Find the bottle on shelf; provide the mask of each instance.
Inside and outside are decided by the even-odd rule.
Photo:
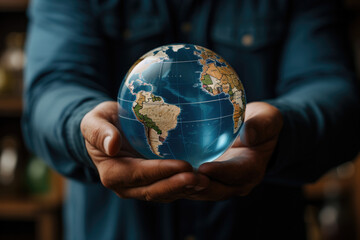
[[[5,49],[1,55],[0,60],[0,96],[20,97],[22,92],[22,86],[23,70],[25,62],[24,45],[25,34],[18,32],[10,32],[6,37],[6,43]]]
[[[26,169],[26,176],[25,180],[28,193],[31,195],[42,195],[48,193],[50,190],[50,180],[51,182],[49,167],[45,164],[43,160],[38,157],[34,155],[34,156],[30,157]]]
[[[22,184],[21,167],[19,163],[18,146],[18,141],[16,137],[8,135],[10,136],[4,136],[0,141],[0,183],[1,193],[7,195],[16,195],[20,193],[22,189]]]

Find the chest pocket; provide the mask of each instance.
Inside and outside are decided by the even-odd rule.
[[[123,41],[124,43],[129,42],[133,44],[144,40],[149,39],[163,35],[166,27],[166,22],[158,10],[156,1],[146,1],[135,0],[131,1],[108,1],[106,5],[103,6],[101,15],[102,29],[105,35],[110,38]]]
[[[280,43],[284,39],[285,33],[285,25],[281,19],[268,19],[264,18],[260,19],[245,20],[238,23],[231,23],[226,25],[219,23],[215,23],[211,36],[211,39],[215,45],[216,44],[225,45],[229,47],[235,48],[238,50],[250,51],[254,51],[262,49],[273,46]]]
[[[281,20],[262,18],[243,21],[236,24],[232,23],[227,25],[214,25],[213,30],[211,34],[211,38],[214,49],[221,55],[226,56],[226,59],[232,66],[238,74],[246,89],[248,101],[253,101],[275,97],[275,89],[283,44],[286,32],[286,26]]]

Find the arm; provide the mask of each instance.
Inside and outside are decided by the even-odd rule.
[[[90,7],[87,1],[53,1],[36,0],[31,3],[29,14],[30,20],[27,48],[27,63],[25,75],[25,85],[23,123],[23,129],[25,140],[30,149],[46,160],[49,165],[64,175],[82,180],[96,181],[98,177],[94,166],[86,151],[83,138],[79,130],[80,122],[84,115],[99,103],[110,99],[105,88],[109,84],[105,75],[105,64],[99,59],[106,59],[103,55],[103,43],[97,31],[96,17],[92,16]]]
[[[299,185],[316,180],[321,174],[340,163],[351,160],[359,152],[360,138],[360,104],[358,88],[348,58],[342,31],[338,12],[339,6],[333,1],[310,1],[294,1],[292,16],[289,25],[288,35],[284,45],[277,89],[277,98],[263,102],[251,103],[247,106],[244,125],[236,143],[216,162],[202,164],[199,169],[199,173],[206,175],[212,180],[203,191],[192,195],[190,199],[205,200],[215,200],[224,199],[236,195],[247,195],[263,178],[268,182],[292,185]]]
[[[280,135],[276,156],[267,176],[267,181],[286,182],[292,184],[299,184],[314,181],[329,169],[346,161],[352,160],[359,150],[360,140],[360,113],[359,92],[350,63],[345,39],[346,33],[344,29],[345,24],[341,21],[340,7],[337,1],[295,1],[296,3],[293,7],[293,14],[287,40],[284,47],[277,91],[279,98],[268,101],[279,109],[284,118],[284,126]]]

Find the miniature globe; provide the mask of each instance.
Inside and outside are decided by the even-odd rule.
[[[238,76],[231,66],[221,57],[209,49],[191,44],[173,44],[159,47],[145,54],[132,66],[125,77],[118,94],[119,112],[119,120],[124,134],[133,148],[146,158],[151,159],[178,159],[187,161],[196,168],[205,162],[214,160],[220,156],[232,145],[239,133],[240,128],[243,122],[246,102],[244,88]]]

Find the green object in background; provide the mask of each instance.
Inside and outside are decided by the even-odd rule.
[[[28,165],[26,169],[26,185],[30,194],[43,194],[47,193],[50,189],[50,174],[48,166],[39,158],[36,156],[34,156],[30,158]]]

